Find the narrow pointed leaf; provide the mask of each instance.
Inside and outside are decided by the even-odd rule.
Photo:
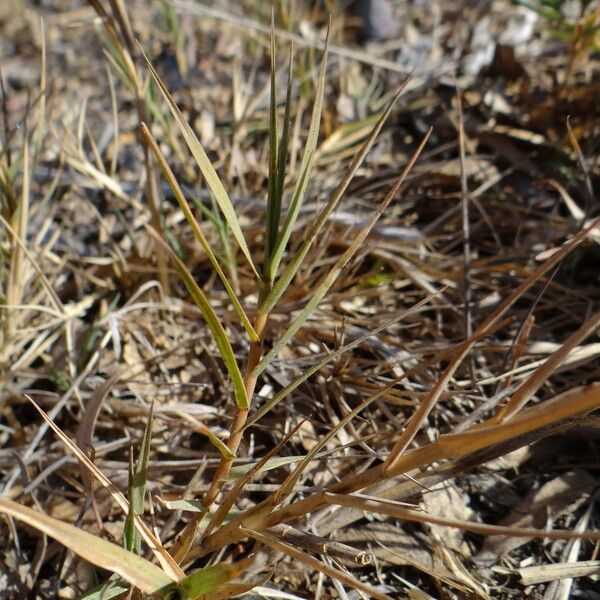
[[[48,425],[65,445],[90,472],[96,479],[109,493],[126,515],[129,511],[129,504],[126,498],[114,485],[96,466],[88,457],[53,421],[36,403],[31,397],[25,394],[25,398],[32,404]],[[164,571],[174,579],[178,579],[185,574],[139,516],[135,514],[135,523],[144,540],[159,561]]]
[[[196,600],[211,592],[216,590],[229,582],[239,576],[242,571],[247,567],[250,561],[246,559],[232,564],[220,563],[193,572],[183,580],[172,586],[172,590],[177,590],[182,598],[186,600]]]
[[[48,535],[90,563],[117,574],[130,583],[145,593],[155,594],[173,583],[172,579],[157,566],[143,558],[134,554],[115,544],[76,527],[7,499],[0,499],[0,512],[11,516]]]
[[[369,136],[352,162],[346,174],[332,195],[329,201],[307,234],[300,248],[278,279],[270,292],[260,305],[259,309],[264,312],[270,312],[288,287],[321,229],[345,192],[353,177],[373,144],[383,125],[404,88],[408,80],[406,80],[383,113]]]
[[[113,598],[119,597],[129,590],[130,586],[123,581],[120,577],[113,575],[104,583],[97,586],[80,596],[79,596],[78,600],[110,600]]]
[[[125,540],[127,550],[140,554],[141,552],[141,537],[135,528],[135,515],[142,515],[144,511],[144,502],[146,489],[147,473],[152,435],[153,403],[149,412],[148,418],[143,437],[140,455],[136,464],[133,468],[130,474],[129,491],[129,511],[125,525],[125,531],[130,533]]]
[[[207,437],[212,445],[216,448],[223,457],[230,460],[236,457],[222,440],[221,440],[205,425],[192,416],[183,411],[177,411],[177,414],[183,419],[189,422],[193,429],[196,432]]]
[[[265,255],[267,266],[279,235],[279,227],[285,182],[288,153],[289,139],[291,119],[290,115],[291,111],[291,100],[293,77],[292,79],[293,61],[293,47],[290,48],[288,71],[288,78],[285,108],[281,137],[277,149],[277,160],[276,171],[270,172],[270,179],[272,176],[274,180],[273,193],[273,199],[269,198],[267,217],[271,219],[267,226],[266,238],[268,245],[265,250]],[[274,277],[275,273],[264,272],[267,279]]]
[[[293,76],[293,46],[291,46],[289,56],[287,89],[282,131],[278,149],[277,182],[277,194],[276,198],[277,202],[276,204],[278,224],[281,213],[288,155],[288,151],[291,120],[291,103]]]
[[[244,237],[232,203],[225,189],[199,140],[183,116],[162,80],[161,80],[140,45],[140,50],[153,77],[167,103],[176,122],[190,150],[196,161],[209,188],[213,194],[239,246],[259,281],[260,276],[255,265]]]
[[[148,231],[172,259],[183,281],[205,320],[212,334],[220,354],[225,364],[232,381],[236,403],[239,408],[248,408],[248,401],[241,373],[232,348],[226,333],[217,316],[205,295],[185,265],[166,242],[152,229],[148,227]]]
[[[252,425],[262,418],[265,414],[271,410],[283,399],[310,377],[324,366],[350,350],[358,346],[370,338],[391,327],[426,304],[434,297],[441,293],[443,289],[426,297],[410,308],[399,315],[381,325],[373,330],[329,354],[295,379],[270,400],[266,402],[250,416],[244,426],[244,429]]]
[[[197,239],[223,284],[228,294],[234,308],[239,317],[241,322],[251,341],[258,341],[258,337],[227,278],[191,210],[185,198],[184,194],[157,143],[146,124],[141,123],[141,131],[158,161],[178,203]]]
[[[270,103],[269,128],[269,164],[268,187],[267,207],[265,237],[265,260],[267,264],[276,241],[278,230],[280,215],[277,206],[277,181],[278,161],[277,120],[277,103],[276,50],[274,26],[274,13],[272,10],[271,21],[271,37],[270,50],[271,54]]]
[[[359,249],[379,218],[394,198],[424,147],[431,133],[430,129],[427,134],[390,190],[383,201],[364,227],[358,233],[348,248],[336,262],[332,268],[319,285],[305,307],[293,321],[289,327],[256,367],[255,372],[260,374],[281,351],[314,311],[338,277],[344,267]]]
[[[324,51],[320,67],[316,93],[309,130],[300,167],[301,175],[299,179],[286,215],[285,222],[277,240],[277,244],[273,252],[273,256],[269,258],[266,271],[268,280],[272,281],[275,277],[293,229],[304,198],[314,160],[319,134],[324,93],[330,32],[329,26],[327,33]]]

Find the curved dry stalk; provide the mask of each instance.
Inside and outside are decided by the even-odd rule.
[[[559,529],[554,530],[494,525],[447,518],[440,515],[436,515],[420,510],[414,510],[398,503],[368,496],[333,494],[325,493],[325,499],[328,504],[347,507],[369,512],[390,516],[407,521],[444,526],[463,530],[482,535],[530,538],[528,539],[543,538],[554,540],[564,540],[585,539],[593,541],[600,541],[600,531],[578,531]]]
[[[134,92],[134,99],[139,122],[151,123],[150,114],[145,98],[143,79],[138,70],[134,57],[135,48],[133,32],[125,6],[121,0],[109,0],[113,13],[112,15],[107,12],[100,0],[90,0],[90,3],[102,21],[104,28],[114,47],[119,53],[126,71],[117,68],[117,72],[125,76]],[[160,196],[157,185],[155,167],[149,145],[144,140],[142,144],[144,165],[146,172],[146,193],[151,215],[152,226],[159,232],[163,233],[160,214],[161,210]],[[157,261],[158,271],[163,293],[169,295],[170,288],[166,258],[159,248],[157,253]]]
[[[600,224],[600,217],[583,229],[570,241],[557,250],[548,258],[497,307],[475,330],[472,336],[460,345],[455,356],[436,383],[428,396],[422,402],[410,419],[406,427],[397,441],[385,462],[386,468],[393,470],[396,463],[412,441],[424,421],[436,405],[451,378],[478,338],[488,333],[490,329],[523,294],[585,239],[588,234]]]
[[[509,443],[513,446],[527,445],[555,431],[558,425],[580,415],[588,413],[600,407],[600,384],[594,384],[566,392],[537,406],[523,410],[516,418],[498,425],[493,418],[463,433],[443,435],[434,442],[403,454],[390,469],[382,463],[357,474],[353,474],[315,494],[296,501],[287,506],[274,510],[272,496],[207,537],[197,555],[203,555],[245,538],[243,527],[262,530],[300,518],[307,514],[313,513],[327,505],[327,494],[337,494],[348,495],[418,469],[423,470],[436,461],[457,464],[490,449]]]
[[[369,597],[384,600],[393,600],[390,596],[377,590],[346,573],[329,566],[303,551],[296,548],[292,545],[281,541],[268,533],[256,531],[251,529],[242,529],[242,533],[250,536],[272,548],[287,555],[332,578],[340,581],[356,589],[369,594]]]

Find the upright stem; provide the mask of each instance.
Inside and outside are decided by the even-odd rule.
[[[243,436],[243,428],[246,422],[254,393],[257,379],[253,372],[260,361],[262,355],[263,337],[269,314],[258,311],[254,326],[259,340],[251,343],[244,375],[244,383],[248,404],[248,409],[237,408],[236,413],[230,427],[230,433],[227,445],[232,455],[236,455]],[[208,509],[212,505],[229,473],[233,462],[233,458],[222,457],[218,467],[214,475],[210,486],[203,500],[204,507]],[[259,299],[259,303],[267,294],[269,290],[263,290]]]
[[[254,329],[259,340],[251,342],[244,374],[244,385],[248,402],[248,408],[244,409],[238,407],[230,427],[230,433],[227,446],[231,453],[235,457],[243,437],[243,428],[247,419],[257,379],[253,372],[261,359],[264,333],[268,320],[269,314],[259,310],[255,318]],[[170,552],[174,559],[180,564],[185,560],[190,550],[195,537],[196,531],[204,513],[196,513],[180,533]],[[223,456],[214,474],[210,485],[202,501],[204,507],[209,510],[219,493],[228,475],[234,460]],[[263,286],[259,295],[259,306],[272,288],[271,284]]]

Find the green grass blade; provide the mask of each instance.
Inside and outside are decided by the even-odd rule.
[[[126,519],[125,528],[126,535],[124,540],[126,549],[137,554],[141,554],[141,537],[135,526],[135,516],[144,514],[144,502],[146,489],[147,473],[152,435],[153,413],[153,405],[151,405],[143,437],[140,455],[134,467],[133,464],[130,471],[129,488],[129,511]]]
[[[232,381],[236,404],[240,408],[248,408],[248,401],[241,373],[232,348],[225,331],[204,293],[198,285],[185,265],[165,241],[152,228],[147,227],[148,231],[172,259],[183,281],[205,320],[213,336],[221,357],[225,364]]]
[[[346,174],[332,195],[329,201],[307,234],[304,241],[296,255],[292,259],[271,290],[258,308],[263,312],[269,313],[288,287],[318,234],[345,192],[353,177],[373,144],[383,125],[404,88],[408,80],[406,80],[396,94],[381,116],[371,133],[352,162]]]
[[[193,430],[198,433],[207,437],[210,442],[219,452],[225,459],[233,459],[235,456],[223,441],[222,441],[205,425],[192,416],[183,411],[177,411],[177,413],[181,418],[190,423]]]
[[[274,26],[274,13],[272,10],[271,21],[271,41],[270,46],[271,58],[270,67],[271,71],[270,84],[271,85],[270,94],[269,137],[269,166],[267,207],[265,237],[265,262],[268,263],[272,250],[276,243],[279,225],[280,213],[280,207],[277,206],[277,176],[278,168],[277,111],[276,50]]]
[[[272,398],[255,411],[248,419],[244,425],[244,429],[255,423],[300,385],[315,373],[330,362],[374,336],[394,325],[420,308],[441,292],[439,291],[434,294],[430,295],[423,299],[406,311],[381,325],[373,330],[329,354],[295,379]],[[238,467],[234,467],[233,471]]]
[[[327,34],[324,51],[319,71],[316,95],[313,108],[309,130],[300,167],[301,175],[294,191],[290,205],[287,212],[284,224],[277,240],[276,246],[266,266],[267,279],[271,281],[275,279],[278,269],[299,213],[305,194],[313,164],[319,134],[324,93],[330,30],[329,26]]]
[[[118,545],[69,524],[7,499],[0,499],[0,512],[24,522],[51,537],[90,563],[117,574],[143,592],[149,594],[156,594],[164,588],[173,584],[173,580],[158,567],[149,561],[126,550]]]
[[[425,137],[375,212],[364,227],[360,230],[347,249],[337,261],[319,285],[305,307],[292,322],[289,327],[256,367],[255,373],[261,373],[268,365],[281,351],[314,311],[346,265],[362,245],[364,241],[378,220],[394,198],[402,185],[406,177],[422,151],[431,133],[431,128]]]
[[[261,279],[241,229],[232,203],[224,187],[199,140],[183,116],[169,92],[140,46],[140,50],[153,77],[167,103],[176,122],[190,150],[196,161],[209,188],[214,195],[219,206],[239,246],[259,281]]]
[[[258,341],[258,337],[251,323],[239,301],[227,277],[223,271],[206,238],[203,233],[188,204],[181,188],[167,162],[154,137],[145,123],[141,123],[141,131],[153,152],[170,186],[179,205],[194,233],[197,239],[223,284],[228,294],[234,308],[239,317],[241,322],[251,341]]]
[[[272,252],[276,245],[279,234],[279,230],[287,164],[289,140],[291,121],[291,103],[293,76],[293,47],[290,47],[288,70],[288,77],[283,125],[280,140],[277,149],[277,156],[276,165],[270,165],[269,184],[269,200],[267,214],[269,220],[267,224],[265,254],[265,278],[269,279],[270,275],[268,266]]]
[[[277,191],[276,198],[277,228],[281,214],[281,209],[283,197],[286,171],[288,155],[289,139],[291,123],[291,105],[293,74],[293,47],[290,46],[289,62],[288,67],[288,77],[285,106],[282,131],[278,149],[278,157],[276,187]]]
[[[183,580],[171,586],[172,591],[177,590],[182,598],[186,600],[194,600],[205,597],[210,598],[210,593],[221,587],[237,577],[247,565],[249,561],[245,559],[232,564],[221,563],[200,569],[193,572]]]
[[[79,596],[78,600],[110,600],[113,598],[120,597],[130,589],[129,585],[125,583],[119,578],[113,575],[104,583],[97,586],[80,596]]]
[[[128,474],[128,497],[129,505],[124,526],[122,539],[124,548],[129,551],[137,554],[141,554],[141,544],[139,536],[136,535],[135,522],[136,513],[133,509],[131,504],[134,474],[134,467],[131,454],[130,456]],[[136,553],[136,547],[140,549]]]

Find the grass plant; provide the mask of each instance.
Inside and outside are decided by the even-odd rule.
[[[429,512],[407,503],[434,478],[437,483],[560,432],[597,423],[591,413],[600,407],[600,385],[587,383],[558,393],[540,403],[532,400],[567,361],[569,355],[600,326],[600,312],[582,316],[580,327],[568,335],[547,358],[505,393],[491,397],[486,414],[476,421],[456,424],[432,440],[419,436],[440,403],[447,399],[458,371],[478,344],[514,322],[513,309],[596,230],[600,219],[591,220],[543,259],[477,323],[469,324],[463,337],[417,362],[392,361],[403,370],[371,387],[298,457],[278,456],[309,420],[299,417],[273,447],[238,470],[233,469],[253,431],[297,389],[326,366],[342,364],[365,341],[383,335],[423,311],[432,310],[455,282],[435,285],[414,304],[380,318],[380,325],[348,342],[339,339],[307,368],[266,397],[258,393],[260,383],[310,322],[342,276],[352,270],[379,221],[402,193],[407,180],[428,146],[432,130],[423,135],[368,218],[357,227],[341,252],[324,258],[314,249],[328,234],[329,222],[363,165],[406,87],[407,77],[360,141],[348,168],[308,221],[299,222],[315,179],[326,93],[330,28],[315,79],[312,109],[297,168],[292,170],[294,118],[294,51],[289,48],[283,99],[278,95],[280,67],[273,18],[270,43],[270,90],[268,108],[268,162],[264,212],[259,233],[249,239],[241,211],[195,131],[136,38],[123,0],[90,0],[102,23],[111,65],[133,93],[145,174],[145,198],[150,218],[145,230],[154,247],[164,315],[175,301],[176,271],[205,325],[227,378],[222,392],[231,396],[229,430],[226,438],[188,413],[179,420],[207,439],[218,454],[202,494],[163,502],[175,515],[172,532],[161,540],[147,510],[156,508],[149,487],[157,404],[140,416],[145,428],[136,457],[130,447],[129,477],[126,494],[97,467],[86,446],[109,389],[125,372],[113,376],[91,399],[76,442],[54,422],[60,401],[48,412],[30,397],[31,406],[83,467],[83,492],[93,504],[96,485],[104,489],[120,512],[124,526],[120,545],[9,497],[0,497],[0,512],[49,536],[88,562],[113,574],[79,597],[87,599],[138,597],[217,600],[241,594],[263,584],[272,574],[272,567],[283,555],[370,598],[395,598],[392,587],[363,580],[315,548],[328,540],[302,528],[309,519],[330,509],[354,510],[426,525],[438,525],[490,536],[600,541],[600,532],[594,530],[546,529],[480,523]],[[28,135],[17,164],[12,164],[9,151],[0,156],[0,188],[2,192],[2,225],[9,235],[3,249],[9,273],[4,273],[0,367],[8,368],[19,326],[17,309],[26,303],[24,269],[36,272],[36,261],[27,248],[31,167]],[[163,178],[223,294],[217,298],[168,240],[160,193]],[[409,415],[380,431],[368,428],[367,409],[394,397],[404,383],[438,364],[444,365],[434,383],[419,390]],[[302,486],[302,479],[315,462],[329,456],[333,442],[345,434],[349,447],[364,446],[376,438],[378,449],[327,485]],[[71,162],[117,195],[127,196],[101,164],[93,172],[83,158],[77,163],[78,140],[67,141]],[[197,173],[215,207],[198,218],[184,180]],[[274,466],[286,469],[275,491],[270,490],[258,501],[248,491],[259,475]],[[281,328],[280,315],[287,313],[295,283],[306,271],[319,272]],[[67,374],[65,397],[77,392],[77,382],[91,371],[98,353],[90,352],[83,363]],[[176,41],[180,68],[185,71],[181,31],[168,2],[160,2]],[[53,304],[53,316],[67,323],[69,314],[45,278],[42,288]],[[283,525],[297,529],[297,543],[291,543],[280,533]],[[182,159],[189,153],[194,163],[173,167],[167,153]],[[224,248],[219,252],[208,229],[217,229]],[[469,192],[464,177],[463,202]]]

